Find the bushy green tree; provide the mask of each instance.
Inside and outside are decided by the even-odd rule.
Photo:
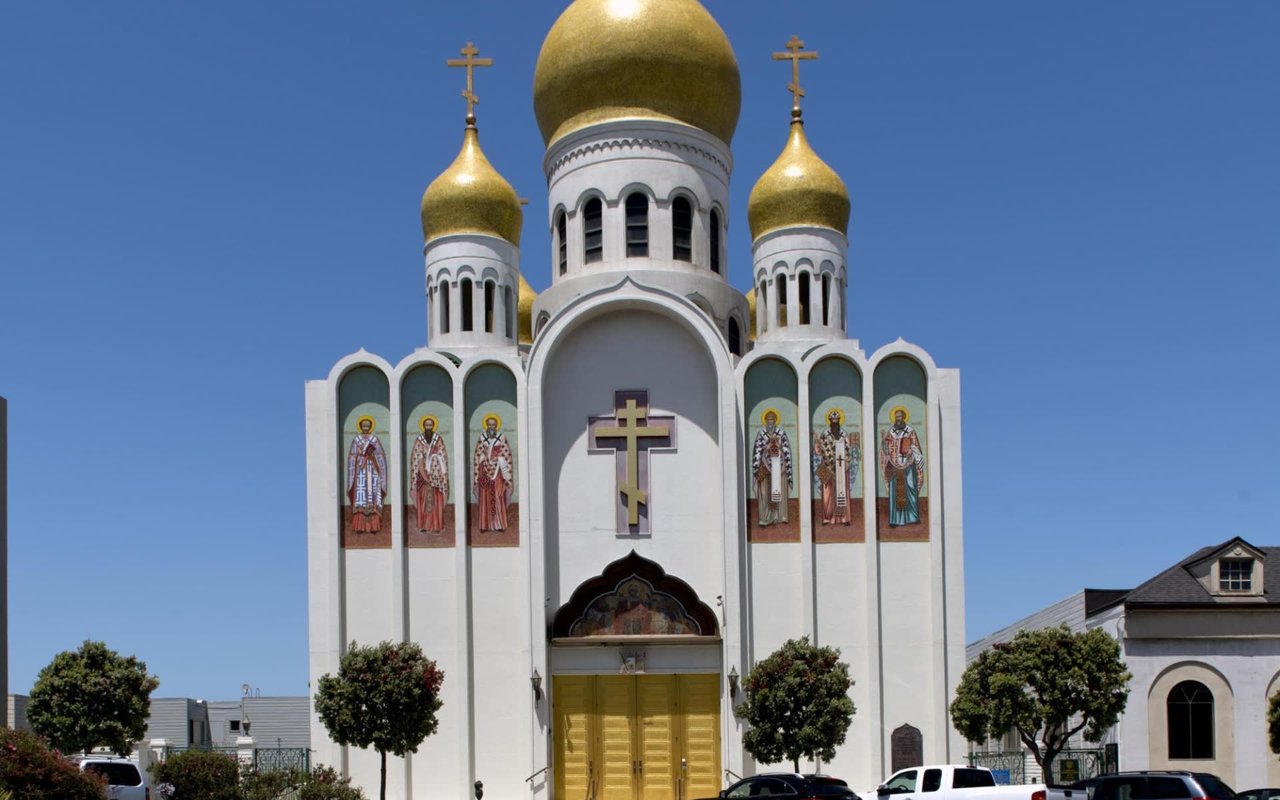
[[[34,731],[45,737],[55,747],[66,753],[91,751],[94,747],[105,746],[120,754],[127,754],[145,734],[151,694],[159,684],[158,680],[147,672],[146,664],[132,656],[124,658],[101,642],[85,641],[78,650],[59,653],[39,674],[30,695],[28,719]]]
[[[1280,754],[1280,691],[1276,691],[1278,692],[1270,698],[1267,717],[1268,721],[1269,739],[1270,747],[1273,753]]]
[[[970,663],[963,674],[950,709],[955,728],[971,742],[980,742],[1014,730],[1042,769],[1046,782],[1053,782],[1052,762],[1075,734],[1082,732],[1086,741],[1099,742],[1126,707],[1130,675],[1121,659],[1119,643],[1099,628],[1075,634],[1064,625],[1056,628],[1019,631],[1011,642],[995,644]]]
[[[361,788],[351,786],[348,778],[341,777],[334,769],[326,766],[318,766],[309,772],[299,769],[291,769],[268,772],[246,770],[241,779],[241,800],[276,800],[285,796],[298,800],[367,800]]]
[[[380,799],[386,800],[386,756],[388,752],[401,756],[415,752],[423,740],[438,729],[436,713],[441,706],[440,693],[444,675],[416,644],[384,642],[363,648],[354,641],[341,660],[337,677],[327,674],[320,679],[315,700],[316,713],[336,743],[364,748],[372,747],[379,753],[381,762]]]
[[[7,791],[11,796],[23,800],[103,800],[106,796],[106,785],[103,777],[82,772],[78,765],[50,748],[46,742],[34,733],[0,728],[0,798]]]
[[[746,699],[734,712],[750,725],[743,738],[743,746],[759,762],[772,764],[790,760],[797,772],[801,756],[829,761],[834,758],[836,748],[843,744],[856,709],[847,692],[853,684],[846,664],[840,661],[840,651],[834,648],[814,646],[806,637],[788,641],[753,668],[743,680]]]
[[[241,800],[238,782],[240,766],[235,756],[215,751],[190,750],[169,756],[165,761],[152,765],[153,784],[169,784],[172,788],[171,800]]]

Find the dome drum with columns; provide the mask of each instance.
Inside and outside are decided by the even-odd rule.
[[[359,349],[307,386],[310,669],[313,682],[333,671],[349,642],[418,642],[446,673],[437,733],[406,758],[387,758],[389,797],[472,796],[479,781],[487,798],[712,797],[735,776],[777,769],[754,760],[743,744],[741,676],[786,640],[803,636],[840,649],[855,681],[849,692],[858,710],[833,762],[802,766],[873,786],[899,762],[954,762],[965,746],[949,725],[946,707],[964,663],[959,377],[901,338],[869,354],[847,335],[850,303],[874,302],[848,283],[849,191],[808,142],[800,104],[800,64],[818,57],[794,36],[773,59],[791,62],[792,116],[751,126],[784,142],[776,162],[761,171],[742,216],[729,203],[741,94],[737,57],[720,26],[697,0],[574,0],[547,34],[533,74],[534,111],[543,136],[550,252],[532,260],[537,293],[521,272],[522,201],[481,150],[474,70],[494,63],[469,42],[448,65],[465,68],[467,109],[456,159],[427,188],[422,200],[428,343],[395,363]],[[334,743],[313,718],[315,754],[370,790],[380,779],[377,753]],[[730,224],[747,224],[753,237],[750,267],[729,251]]]

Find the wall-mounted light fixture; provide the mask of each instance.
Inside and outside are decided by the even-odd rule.
[[[731,667],[730,671],[728,674],[729,687],[731,699],[735,699],[738,692],[740,677],[735,667]]]
[[[542,697],[542,677],[535,667],[535,669],[530,679],[535,699],[535,702],[540,701]]]

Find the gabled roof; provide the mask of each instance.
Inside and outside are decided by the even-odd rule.
[[[1270,564],[1272,569],[1264,569],[1263,596],[1250,605],[1280,605],[1280,547],[1257,547],[1237,536],[1221,544],[1200,549],[1182,561],[1172,566],[1130,591],[1124,600],[1126,607],[1143,606],[1203,606],[1238,605],[1236,598],[1226,598],[1210,594],[1191,571],[1192,567],[1231,549],[1241,546],[1258,554],[1265,564]]]

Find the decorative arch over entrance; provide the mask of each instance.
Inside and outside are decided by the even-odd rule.
[[[606,566],[601,575],[583,582],[573,593],[568,602],[556,612],[552,626],[552,637],[558,639],[595,637],[668,636],[719,637],[716,615],[687,583],[666,573],[660,565],[633,552]]]

